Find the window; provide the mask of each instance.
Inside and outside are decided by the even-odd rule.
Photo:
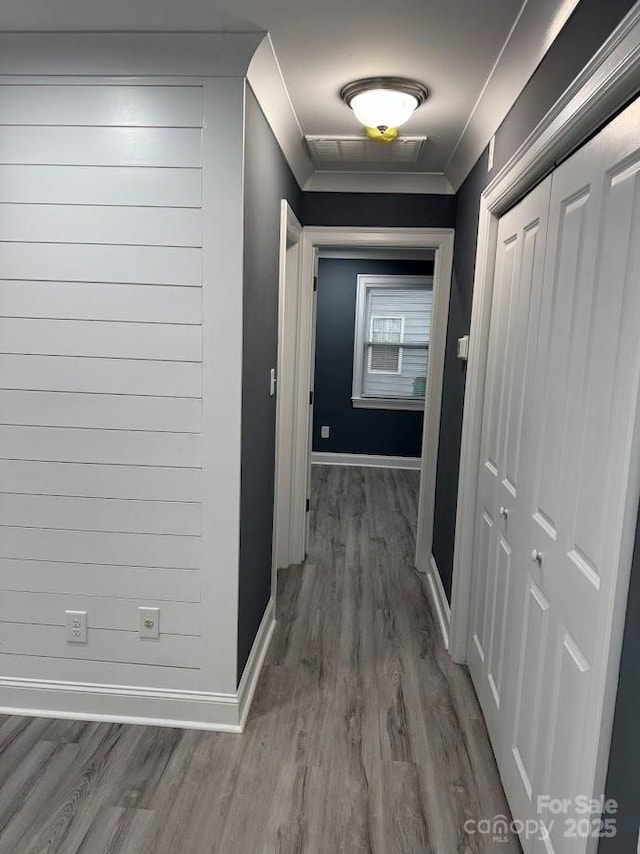
[[[357,407],[412,409],[424,408],[432,307],[433,283],[432,277],[359,275],[358,282],[355,329],[355,341],[352,403]]]

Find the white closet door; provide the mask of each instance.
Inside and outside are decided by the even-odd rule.
[[[474,561],[474,603],[469,653],[469,665],[495,750],[499,752],[506,723],[504,695],[513,635],[518,629],[509,606],[517,580],[513,557],[522,549],[524,506],[521,495],[522,453],[530,416],[529,407],[545,250],[546,222],[552,181],[548,179],[500,221],[493,295],[481,449]]]
[[[596,843],[581,833],[567,836],[571,819],[585,818],[572,812],[557,816],[537,809],[537,796],[574,800],[577,795],[596,797],[603,792],[603,774],[597,775],[597,752],[608,750],[608,734],[601,733],[601,715],[608,695],[605,680],[610,648],[614,599],[627,593],[617,587],[621,560],[630,561],[624,542],[625,518],[634,518],[638,499],[638,464],[635,434],[640,370],[640,152],[640,104],[633,105],[554,173],[533,394],[530,455],[522,485],[527,505],[525,538],[514,566],[524,577],[513,608],[515,633],[511,642],[516,651],[508,676],[509,747],[501,763],[504,782],[515,817],[544,819],[551,826],[549,840],[523,841],[525,851],[566,853],[587,851]]]

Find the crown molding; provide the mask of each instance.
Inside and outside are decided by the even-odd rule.
[[[443,173],[359,172],[342,172],[314,171],[302,187],[304,191],[325,192],[424,194],[452,195],[454,191],[447,177]]]
[[[640,91],[640,2],[637,2],[606,41],[559,98],[522,144],[482,192],[489,210],[502,214],[550,170],[583,142],[593,130],[603,125],[630,99]]]
[[[577,5],[579,0],[525,0],[520,12],[493,67],[453,153],[444,171],[457,191],[502,123],[542,59]]]
[[[270,35],[266,34],[255,51],[248,68],[247,80],[284,155],[300,187],[304,185],[315,169],[308,152],[301,127],[291,101],[273,45]]]
[[[212,76],[245,77],[253,55],[264,37],[264,32],[90,32],[5,32],[0,35],[0,74],[24,75],[171,76]]]

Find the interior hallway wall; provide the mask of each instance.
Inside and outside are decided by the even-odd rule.
[[[241,676],[270,597],[275,458],[276,397],[269,397],[269,369],[277,367],[280,210],[281,199],[286,198],[297,215],[300,209],[300,190],[251,89],[247,84],[245,108],[244,251],[242,410],[239,591],[238,647],[238,682]]]
[[[302,193],[301,204],[301,221],[304,226],[359,227],[454,228],[457,198],[453,195],[419,194],[312,192],[307,191]]]

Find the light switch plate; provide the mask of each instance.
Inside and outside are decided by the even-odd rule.
[[[275,396],[276,390],[276,372],[275,368],[271,368],[270,373],[270,397]]]
[[[469,349],[469,335],[466,335],[458,339],[457,346],[457,358],[465,361],[468,359]]]
[[[495,141],[495,134],[491,139],[489,144],[488,155],[488,160],[487,171],[489,172],[493,169],[494,163]]]
[[[155,607],[139,607],[138,611],[139,617],[139,634],[141,638],[146,638],[159,639],[159,608]]]

